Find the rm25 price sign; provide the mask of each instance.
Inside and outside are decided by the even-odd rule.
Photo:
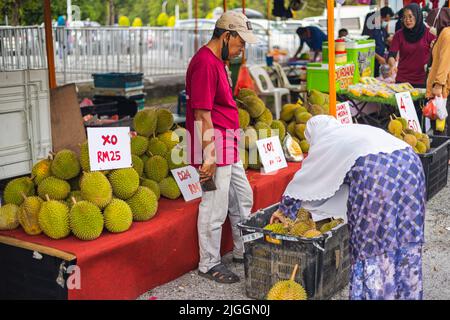
[[[89,150],[90,166],[92,171],[117,169],[122,168],[127,168],[132,166],[131,151],[130,144],[129,127],[109,127],[105,128],[87,128]]]
[[[280,141],[278,136],[268,138],[259,140],[256,142],[258,149],[259,155],[264,168],[264,172],[268,173],[287,167],[286,160],[281,146]]]
[[[401,117],[405,118],[408,122],[408,127],[414,131],[422,133],[421,127],[418,118],[417,113],[415,109],[413,101],[411,97],[410,92],[403,92],[395,94],[398,108],[400,112]]]

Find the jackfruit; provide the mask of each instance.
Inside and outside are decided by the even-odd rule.
[[[81,191],[71,191],[68,195],[65,202],[69,209],[71,209],[74,203],[73,204],[73,200],[74,198],[76,202],[79,202],[84,200],[82,196]]]
[[[258,136],[257,132],[254,127],[250,127],[252,126],[248,127],[244,130],[244,137],[245,147],[247,150],[252,149],[256,147],[256,141],[258,140]]]
[[[267,225],[262,229],[266,230],[274,232],[272,233],[283,234],[287,234],[287,231],[283,223],[273,223]]]
[[[425,144],[421,141],[419,141],[421,140],[417,141],[416,147],[418,151],[418,153],[423,154],[427,152],[427,148]]]
[[[277,135],[279,136],[280,142],[282,142],[286,134],[286,128],[284,124],[279,120],[274,120],[271,125],[272,133],[272,134]]]
[[[294,115],[294,114],[299,107],[298,105],[294,104],[285,104],[282,109],[280,115],[280,119],[284,121],[289,122],[293,119]]]
[[[287,127],[287,131],[291,136],[295,136],[295,127],[297,123],[294,121],[293,121],[289,123]]]
[[[255,122],[263,122],[267,124],[269,126],[271,125],[273,120],[273,116],[270,110],[266,108],[262,114],[262,115],[255,119]]]
[[[159,139],[155,137],[156,138],[151,138],[149,142],[147,151],[147,155],[152,156],[157,156],[155,155],[164,156],[169,150],[169,149],[167,145]]]
[[[136,136],[131,138],[131,154],[135,155],[140,156],[146,152],[149,144],[149,141],[147,137],[140,136]]]
[[[39,213],[43,200],[39,197],[33,196],[31,197],[27,197],[22,204],[18,213],[18,219],[20,224],[24,230],[28,235],[39,235],[42,231],[39,225],[38,218]]]
[[[20,209],[17,205],[12,203],[8,203],[0,207],[0,230],[11,230],[16,229],[19,225],[19,217],[18,219]]]
[[[114,233],[118,233],[126,231],[131,227],[133,219],[133,215],[131,209],[128,204],[124,201],[119,199],[113,199],[110,203],[104,210],[103,214],[105,227],[110,232]]]
[[[241,108],[238,108],[239,126],[241,128],[245,128],[249,125],[250,121],[250,117],[249,113],[245,110]]]
[[[109,181],[102,173],[98,172],[92,172],[88,173],[84,173],[81,179],[80,184],[81,193],[83,198],[84,199],[93,203],[101,209],[105,208],[109,203],[112,199],[112,187]]]
[[[181,196],[181,192],[174,178],[172,177],[166,177],[159,183],[160,191],[161,195],[166,198],[171,199],[173,200],[178,198]]]
[[[173,113],[166,109],[158,109],[157,112],[157,127],[156,132],[158,133],[162,133],[172,128],[174,122]]]
[[[125,200],[131,197],[137,190],[139,186],[139,176],[135,169],[131,168],[125,168],[121,169],[113,170],[108,176],[113,192],[116,197],[120,199]]]
[[[140,186],[135,194],[129,199],[126,202],[129,206],[133,214],[133,221],[145,221],[151,219],[156,214],[158,207],[158,202],[156,196],[150,189],[146,187]]]
[[[247,171],[248,167],[249,155],[247,150],[240,148],[239,151],[240,156],[240,160],[241,160],[245,171],[246,169]]]
[[[321,236],[321,232],[315,229],[313,229],[306,231],[303,235],[303,237],[308,238],[315,238]]]
[[[270,126],[263,122],[257,122],[254,127],[255,127],[255,129],[258,134],[258,140],[266,138],[271,137],[271,130]]]
[[[251,118],[257,118],[262,115],[266,108],[265,104],[264,103],[261,99],[256,96],[249,96],[242,99],[243,104],[242,106],[249,114]]]
[[[59,239],[67,237],[70,233],[69,218],[69,210],[67,206],[63,203],[59,201],[53,200],[48,200],[43,202],[40,209],[38,217],[39,225],[44,234],[53,239]]]
[[[389,124],[388,125],[388,131],[392,134],[396,136],[398,136],[402,133],[403,127],[401,122],[397,119],[395,120],[390,120]]]
[[[170,150],[174,147],[180,142],[179,140],[179,136],[175,133],[172,131],[170,130],[158,135],[159,140],[166,144],[166,145],[169,151]]]
[[[98,207],[92,203],[88,201],[81,201],[73,204],[69,216],[69,220],[70,228],[72,232],[78,239],[87,241],[97,239],[101,234],[103,230],[104,221],[102,213]]]
[[[166,159],[164,157],[160,156],[152,156],[145,164],[145,168],[144,168],[146,176],[148,178],[157,182],[159,182],[167,176],[169,172],[168,164]]]
[[[306,141],[308,140],[301,140],[300,142],[300,146],[302,150],[304,153],[308,153],[309,151],[310,146],[308,142]]]
[[[295,125],[295,133],[298,138],[304,141],[305,137],[304,133],[306,129],[306,124],[302,123],[300,124]],[[303,151],[303,148],[302,149]]]
[[[154,134],[157,128],[157,119],[158,119],[156,110],[153,108],[145,109],[137,112],[133,120],[133,126],[136,132],[141,136],[148,137]]]
[[[415,147],[417,143],[417,138],[412,134],[406,134],[403,139],[404,141],[413,147]]]
[[[307,122],[312,116],[313,115],[308,112],[304,112],[296,114],[296,122],[299,124],[306,124]]]
[[[140,185],[149,188],[156,196],[158,201],[160,198],[160,194],[161,196],[159,184],[155,181],[150,179],[141,179],[140,184]]]
[[[298,267],[298,265],[295,265],[294,270],[289,280],[285,280],[279,281],[270,289],[267,295],[267,300],[307,300],[307,295],[305,289],[298,283],[294,281],[295,277]]]
[[[81,167],[77,155],[72,150],[65,149],[58,152],[55,156],[51,164],[51,170],[52,174],[56,177],[64,180],[68,180],[73,178],[79,175]]]
[[[255,97],[257,96],[256,92],[250,89],[246,88],[241,88],[239,92],[237,98],[242,101],[245,98],[249,96],[253,96]]]
[[[46,199],[46,195],[53,200],[62,200],[66,199],[70,191],[70,184],[66,181],[52,176],[43,180],[38,186],[37,190],[39,195],[42,199]]]
[[[23,203],[24,199],[22,195],[23,194],[26,196],[33,196],[35,193],[35,189],[33,181],[27,177],[20,177],[22,178],[17,178],[10,181],[6,186],[3,193],[3,198],[6,204],[15,204],[19,206]]]
[[[135,155],[132,155],[132,166],[136,172],[137,172],[139,176],[142,176],[144,171],[144,163],[142,159],[142,157],[139,157]]]
[[[314,104],[322,106],[323,105],[327,102],[326,101],[324,94],[314,89],[310,91],[308,97],[308,101],[310,104]]]
[[[316,105],[314,104],[310,106],[308,111],[309,111],[310,115],[311,114],[313,115],[311,116],[320,115],[326,114],[323,108],[319,105]]]
[[[51,176],[51,171],[50,167],[52,161],[49,159],[43,159],[38,162],[33,166],[31,174],[33,181],[36,186],[44,179],[50,176]]]

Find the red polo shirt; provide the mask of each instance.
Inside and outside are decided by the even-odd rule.
[[[224,62],[214,55],[214,54],[208,47],[204,46],[194,55],[189,65],[186,76],[186,93],[187,97],[186,118],[186,128],[190,134],[190,139],[188,139],[188,147],[189,157],[191,164],[197,167],[202,164],[202,148],[194,129],[194,109],[201,109],[211,111],[211,117],[214,129],[212,133],[214,136],[216,155],[216,162],[217,166],[221,166],[233,164],[239,161],[238,143],[239,139],[239,125],[238,110],[232,94],[232,88],[231,88]]]

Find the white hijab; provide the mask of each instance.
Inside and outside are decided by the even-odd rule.
[[[379,153],[389,153],[409,147],[408,144],[381,129],[366,125],[353,124],[341,125],[334,117],[326,115],[318,115],[308,120],[305,132],[305,137],[310,145],[309,154],[303,162],[302,167],[296,174],[285,190],[284,195],[303,201],[302,206],[309,210],[313,213],[313,219],[318,220],[324,216],[345,217],[347,209],[348,187],[342,184],[346,175],[359,157]]]

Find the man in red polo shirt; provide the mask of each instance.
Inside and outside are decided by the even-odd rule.
[[[222,264],[220,252],[222,226],[228,214],[231,223],[234,244],[233,262],[243,262],[243,244],[237,224],[249,216],[253,203],[253,195],[238,152],[239,129],[238,110],[232,94],[231,79],[225,61],[237,56],[244,51],[246,42],[251,43],[257,42],[248,19],[242,13],[228,11],[223,14],[216,23],[212,39],[195,54],[189,65],[186,76],[187,109],[186,114],[186,129],[190,132],[189,157],[191,164],[199,169],[201,184],[212,179],[216,186],[216,190],[203,192],[202,200],[199,207],[198,226],[199,247],[200,251],[199,275],[223,283],[239,282],[239,277]]]

